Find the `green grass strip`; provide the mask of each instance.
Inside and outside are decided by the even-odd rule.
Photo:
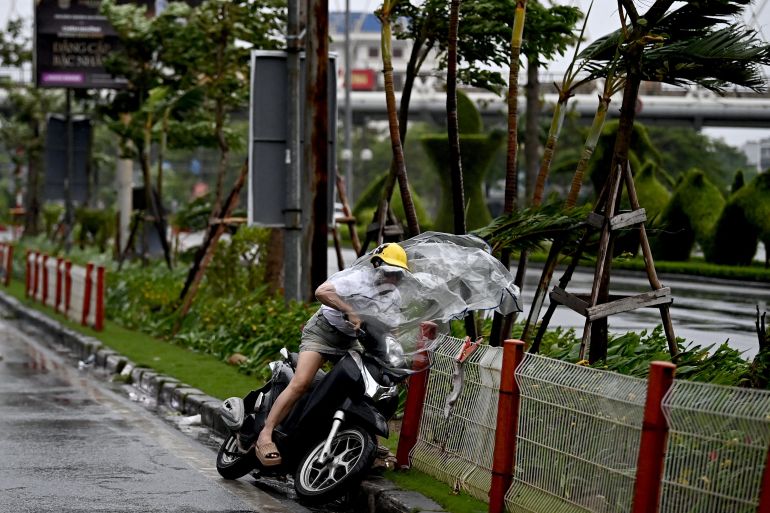
[[[143,367],[149,367],[162,374],[171,376],[214,397],[223,398],[234,396],[242,397],[247,392],[260,386],[254,378],[244,375],[236,368],[225,363],[210,355],[195,352],[170,342],[154,338],[139,332],[128,330],[109,320],[105,320],[105,328],[101,333],[73,322],[62,315],[26,297],[23,283],[13,280],[10,287],[1,289],[21,301],[26,307],[35,309],[53,318],[70,329],[98,339],[107,347],[116,351]]]
[[[460,494],[454,493],[449,485],[423,473],[415,470],[407,471],[388,471],[384,475],[402,488],[419,492],[435,501],[447,511],[454,513],[487,513],[489,508],[488,504],[466,494]]]

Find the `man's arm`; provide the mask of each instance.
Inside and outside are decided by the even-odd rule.
[[[324,305],[334,309],[343,313],[354,330],[358,330],[361,326],[361,320],[351,307],[339,297],[334,286],[330,281],[326,281],[317,288],[315,292],[315,297]]]

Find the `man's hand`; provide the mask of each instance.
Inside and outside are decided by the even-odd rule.
[[[354,312],[350,312],[346,314],[346,318],[348,323],[353,330],[357,332],[361,327],[362,321]]]

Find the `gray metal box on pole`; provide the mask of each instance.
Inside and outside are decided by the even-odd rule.
[[[248,224],[276,228],[285,228],[286,165],[288,138],[287,121],[288,104],[287,53],[283,51],[254,50],[251,55],[251,87],[249,121],[249,165],[248,198]],[[328,224],[333,224],[336,163],[337,88],[336,83],[336,54],[329,54],[329,151]],[[300,113],[305,110],[304,77],[304,55],[301,59],[301,76]],[[304,121],[299,128],[300,143],[304,145]],[[303,208],[311,208],[306,203],[306,192],[303,187]],[[302,160],[302,151],[298,157]]]

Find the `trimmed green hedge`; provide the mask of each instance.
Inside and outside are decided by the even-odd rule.
[[[763,241],[766,249],[770,247],[770,173],[766,172],[757,176],[747,185],[740,188],[731,196],[718,221],[711,246],[706,254],[708,260],[713,263],[732,265],[747,265],[751,263],[756,252],[758,240]]]
[[[653,252],[656,259],[683,261],[688,259],[696,241],[706,250],[708,250],[715,225],[724,206],[725,201],[717,187],[709,181],[702,171],[694,169],[688,172],[676,188],[668,204],[661,214],[655,227],[660,230],[652,240]]]
[[[468,231],[483,227],[490,223],[492,219],[484,195],[483,186],[486,173],[503,139],[495,135],[477,134],[461,134],[460,139],[460,146],[466,216],[466,227]],[[444,134],[423,136],[420,141],[434,164],[434,169],[437,173],[441,189],[441,199],[434,224],[435,230],[453,232],[452,188],[449,170],[449,146],[448,137]]]

